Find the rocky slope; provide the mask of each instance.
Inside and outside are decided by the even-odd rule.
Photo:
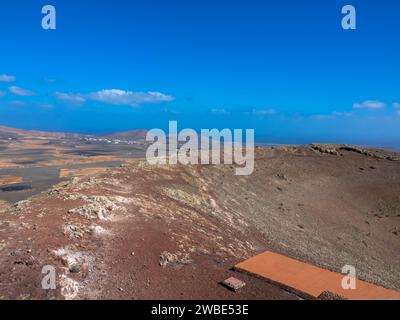
[[[338,271],[346,264],[355,265],[359,277],[391,288],[400,289],[399,269],[400,253],[400,162],[393,158],[375,156],[340,147],[308,147],[256,149],[256,167],[253,175],[246,177],[235,176],[233,166],[151,166],[143,161],[130,161],[122,167],[57,185],[45,193],[0,212],[0,292],[1,298],[35,299],[93,299],[112,298],[135,299],[236,299],[297,299],[296,296],[263,281],[243,274],[238,275],[229,269],[236,263],[265,250],[273,250]],[[45,264],[56,267],[58,283],[57,290],[41,290],[42,268]],[[218,284],[233,274],[247,283],[246,287],[234,294]],[[325,148],[337,150],[327,153]]]

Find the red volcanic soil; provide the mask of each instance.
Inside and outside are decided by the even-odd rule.
[[[329,148],[301,147],[262,149],[256,151],[256,166],[253,175],[246,177],[235,176],[233,166],[152,166],[143,161],[131,161],[124,166],[91,176],[74,179],[55,186],[47,192],[0,212],[0,296],[4,299],[273,299],[298,299],[297,296],[261,279],[230,270],[234,265],[268,249],[338,272],[346,263],[355,266],[361,279],[392,289],[400,289],[399,251],[400,163],[394,154],[335,146]],[[57,290],[41,289],[42,269],[46,264],[57,268]],[[219,283],[232,276],[246,282],[246,286],[236,292],[229,291]]]
[[[67,292],[75,285],[80,289],[76,299],[297,299],[296,296],[256,278],[241,274],[235,275],[248,284],[237,293],[231,292],[219,283],[237,273],[229,269],[236,263],[252,255],[259,250],[265,248],[261,236],[239,221],[226,223],[216,215],[207,197],[191,198],[190,192],[201,193],[201,186],[191,185],[187,194],[176,187],[188,185],[192,168],[153,168],[138,162],[112,172],[82,179],[75,178],[72,182],[56,186],[47,193],[21,203],[1,215],[1,235],[2,241],[0,255],[0,291],[3,299],[61,299],[70,297]],[[46,264],[56,267],[59,282],[57,290],[45,290],[41,289],[42,269]]]

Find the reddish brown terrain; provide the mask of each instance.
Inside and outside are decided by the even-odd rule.
[[[0,299],[275,299],[298,299],[298,296],[264,280],[230,270],[235,264],[266,250],[274,251],[339,272],[345,264],[356,266],[358,278],[392,289],[400,290],[400,163],[398,154],[345,146],[315,146],[270,148],[256,149],[256,167],[253,175],[246,177],[234,176],[234,166],[152,166],[143,160],[126,159],[123,165],[106,171],[61,182],[46,191],[9,207],[4,206],[0,214]],[[42,269],[46,264],[56,267],[58,281],[56,290],[41,289]],[[229,291],[219,283],[231,276],[246,282],[246,286],[236,292]]]

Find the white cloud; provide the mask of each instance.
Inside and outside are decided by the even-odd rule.
[[[395,102],[392,104],[393,108],[398,109],[400,110],[400,103],[396,102]]]
[[[127,91],[115,89],[109,90],[103,90],[88,94],[86,97],[90,100],[106,103],[118,105],[123,105],[136,106],[147,103],[153,103],[168,102],[174,100],[174,97],[158,92],[137,92]]]
[[[354,109],[364,109],[375,110],[382,109],[386,107],[386,104],[383,102],[375,100],[368,100],[361,103],[355,103],[353,106]]]
[[[121,105],[136,106],[148,103],[157,103],[173,101],[174,97],[158,92],[139,92],[127,91],[116,89],[111,89],[109,90],[102,90],[86,94],[72,93],[61,93],[57,92],[55,96],[59,101],[67,103],[78,104],[82,104],[89,100],[94,101],[110,104],[117,105]]]
[[[14,82],[16,81],[16,77],[15,76],[5,75],[7,74],[3,74],[1,75],[0,76],[0,82]]]
[[[350,117],[354,115],[354,112],[342,112],[334,111],[329,114],[315,114],[310,116],[311,119],[318,120],[333,120],[339,118],[343,118]]]
[[[76,106],[84,104],[86,101],[86,99],[79,94],[69,93],[64,93],[56,92],[54,95],[56,99],[60,102]]]
[[[8,88],[10,92],[16,95],[21,96],[34,96],[35,94],[35,93],[29,90],[25,89],[15,86],[12,86]]]

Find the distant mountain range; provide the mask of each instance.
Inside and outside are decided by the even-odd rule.
[[[109,134],[103,135],[98,135],[105,138],[113,139],[128,140],[144,140],[148,131],[146,130],[131,130],[129,131],[121,132],[117,132]]]
[[[109,139],[132,140],[142,140],[146,138],[147,130],[132,130],[124,132],[120,132],[105,134],[94,134],[92,135],[88,134],[70,133],[56,132],[33,130],[27,130],[15,128],[4,126],[0,126],[0,139],[14,139],[24,137],[49,137],[53,138],[80,137],[100,137]]]

